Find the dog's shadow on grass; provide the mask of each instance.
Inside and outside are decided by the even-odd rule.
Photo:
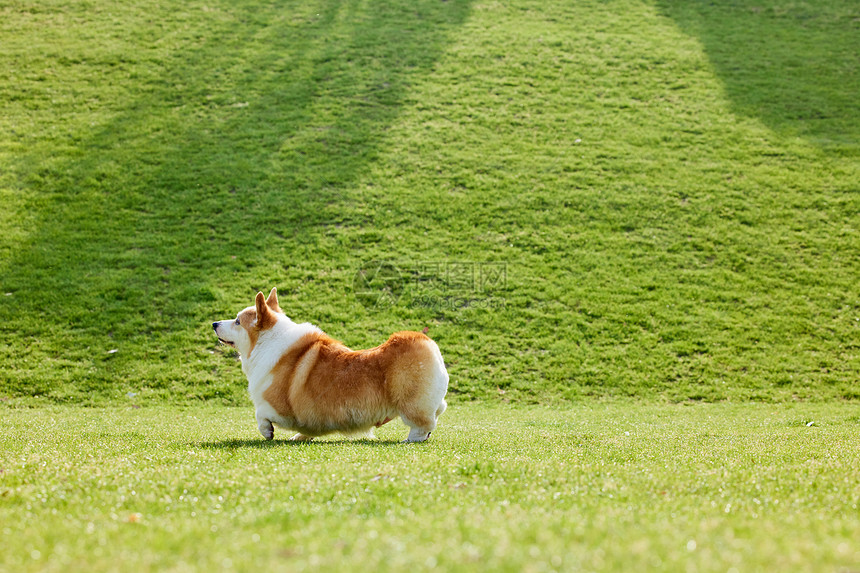
[[[237,450],[249,448],[260,449],[266,449],[286,447],[333,447],[347,445],[374,447],[388,447],[405,444],[399,440],[344,439],[333,440],[293,441],[287,439],[277,440],[247,439],[231,439],[218,441],[198,442],[193,445],[202,448],[216,450]]]

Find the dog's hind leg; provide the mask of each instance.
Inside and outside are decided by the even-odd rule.
[[[290,441],[300,442],[304,442],[313,440],[313,436],[309,436],[299,433],[296,434],[290,438]]]
[[[410,427],[410,432],[405,442],[421,442],[428,439],[431,432],[435,429],[438,419],[447,408],[447,404],[443,399],[432,417],[421,415],[413,415],[409,417],[401,415],[402,420]]]
[[[410,427],[410,431],[405,442],[421,442],[427,440],[436,426],[435,417],[424,415],[418,412],[410,412],[408,413],[401,413],[401,418],[406,425]]]
[[[437,408],[435,415],[437,422],[439,418],[447,409],[447,405],[446,401],[442,400],[440,404]]]
[[[409,433],[404,443],[424,442],[430,437],[431,431],[425,431],[419,428],[411,428]]]
[[[404,423],[411,429],[405,442],[418,442],[425,441],[436,427],[437,420],[448,406],[443,398],[446,394],[449,378],[440,353],[435,343],[428,339],[420,347],[415,349],[409,357],[412,361],[405,361],[398,376],[392,377],[390,384],[394,391],[394,402]]]
[[[402,407],[400,412],[400,416],[403,421],[411,429],[405,442],[421,442],[427,440],[432,432],[436,427],[438,419],[447,407],[447,403],[440,397],[435,400],[431,397],[416,401]]]
[[[406,442],[419,442],[427,440],[437,424],[438,419],[447,408],[447,404],[443,399],[435,410],[433,415],[411,412],[408,414],[402,413],[401,418],[410,429]]]

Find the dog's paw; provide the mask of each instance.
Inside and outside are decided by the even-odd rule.
[[[303,442],[307,441],[311,441],[314,437],[307,436],[300,433],[296,434],[290,438],[290,441]]]
[[[258,428],[260,433],[264,439],[268,440],[272,440],[274,436],[274,428],[270,421],[264,421],[259,424]]]

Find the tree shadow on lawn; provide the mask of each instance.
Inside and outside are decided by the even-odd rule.
[[[857,95],[860,91],[860,32],[857,22],[860,17],[860,4],[851,0],[838,0],[824,4],[787,3],[774,0],[721,2],[659,0],[657,6],[662,13],[674,20],[684,32],[700,40],[716,72],[723,81],[727,95],[738,112],[759,119],[770,128],[782,133],[799,136],[826,150],[855,154],[860,150],[860,113],[845,114],[846,110],[856,109]]]
[[[456,28],[468,17],[470,0],[379,2],[358,5],[322,0],[315,4],[214,1],[203,7],[193,4],[185,9],[208,12],[172,25],[168,19],[179,13],[168,7],[135,32],[153,43],[124,34],[124,44],[57,46],[58,57],[48,91],[63,92],[66,78],[95,77],[107,93],[121,92],[101,126],[79,125],[62,137],[45,128],[36,146],[23,154],[16,168],[29,229],[11,259],[0,263],[3,291],[11,293],[0,302],[0,334],[8,344],[0,354],[0,389],[16,395],[45,395],[54,400],[86,401],[90,395],[119,395],[142,386],[187,398],[215,398],[234,392],[203,358],[183,355],[210,334],[208,323],[236,313],[236,297],[222,296],[221,287],[235,293],[237,277],[255,267],[254,283],[244,285],[241,304],[248,304],[254,290],[267,288],[289,265],[308,260],[328,226],[364,223],[343,194],[376,157],[386,130],[399,114],[410,85],[430,71]],[[81,95],[68,88],[74,109],[91,104],[100,90]],[[68,37],[80,36],[94,13],[73,21]],[[295,255],[293,260],[269,261],[274,245]],[[39,118],[43,125],[56,120],[49,106]],[[156,48],[157,42],[177,44],[166,56]],[[30,357],[29,364],[11,359],[22,352]],[[163,29],[173,30],[170,37],[158,37]]]

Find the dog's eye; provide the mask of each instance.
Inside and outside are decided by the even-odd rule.
[[[240,320],[238,317],[235,322],[236,325],[239,325],[240,324]]]

